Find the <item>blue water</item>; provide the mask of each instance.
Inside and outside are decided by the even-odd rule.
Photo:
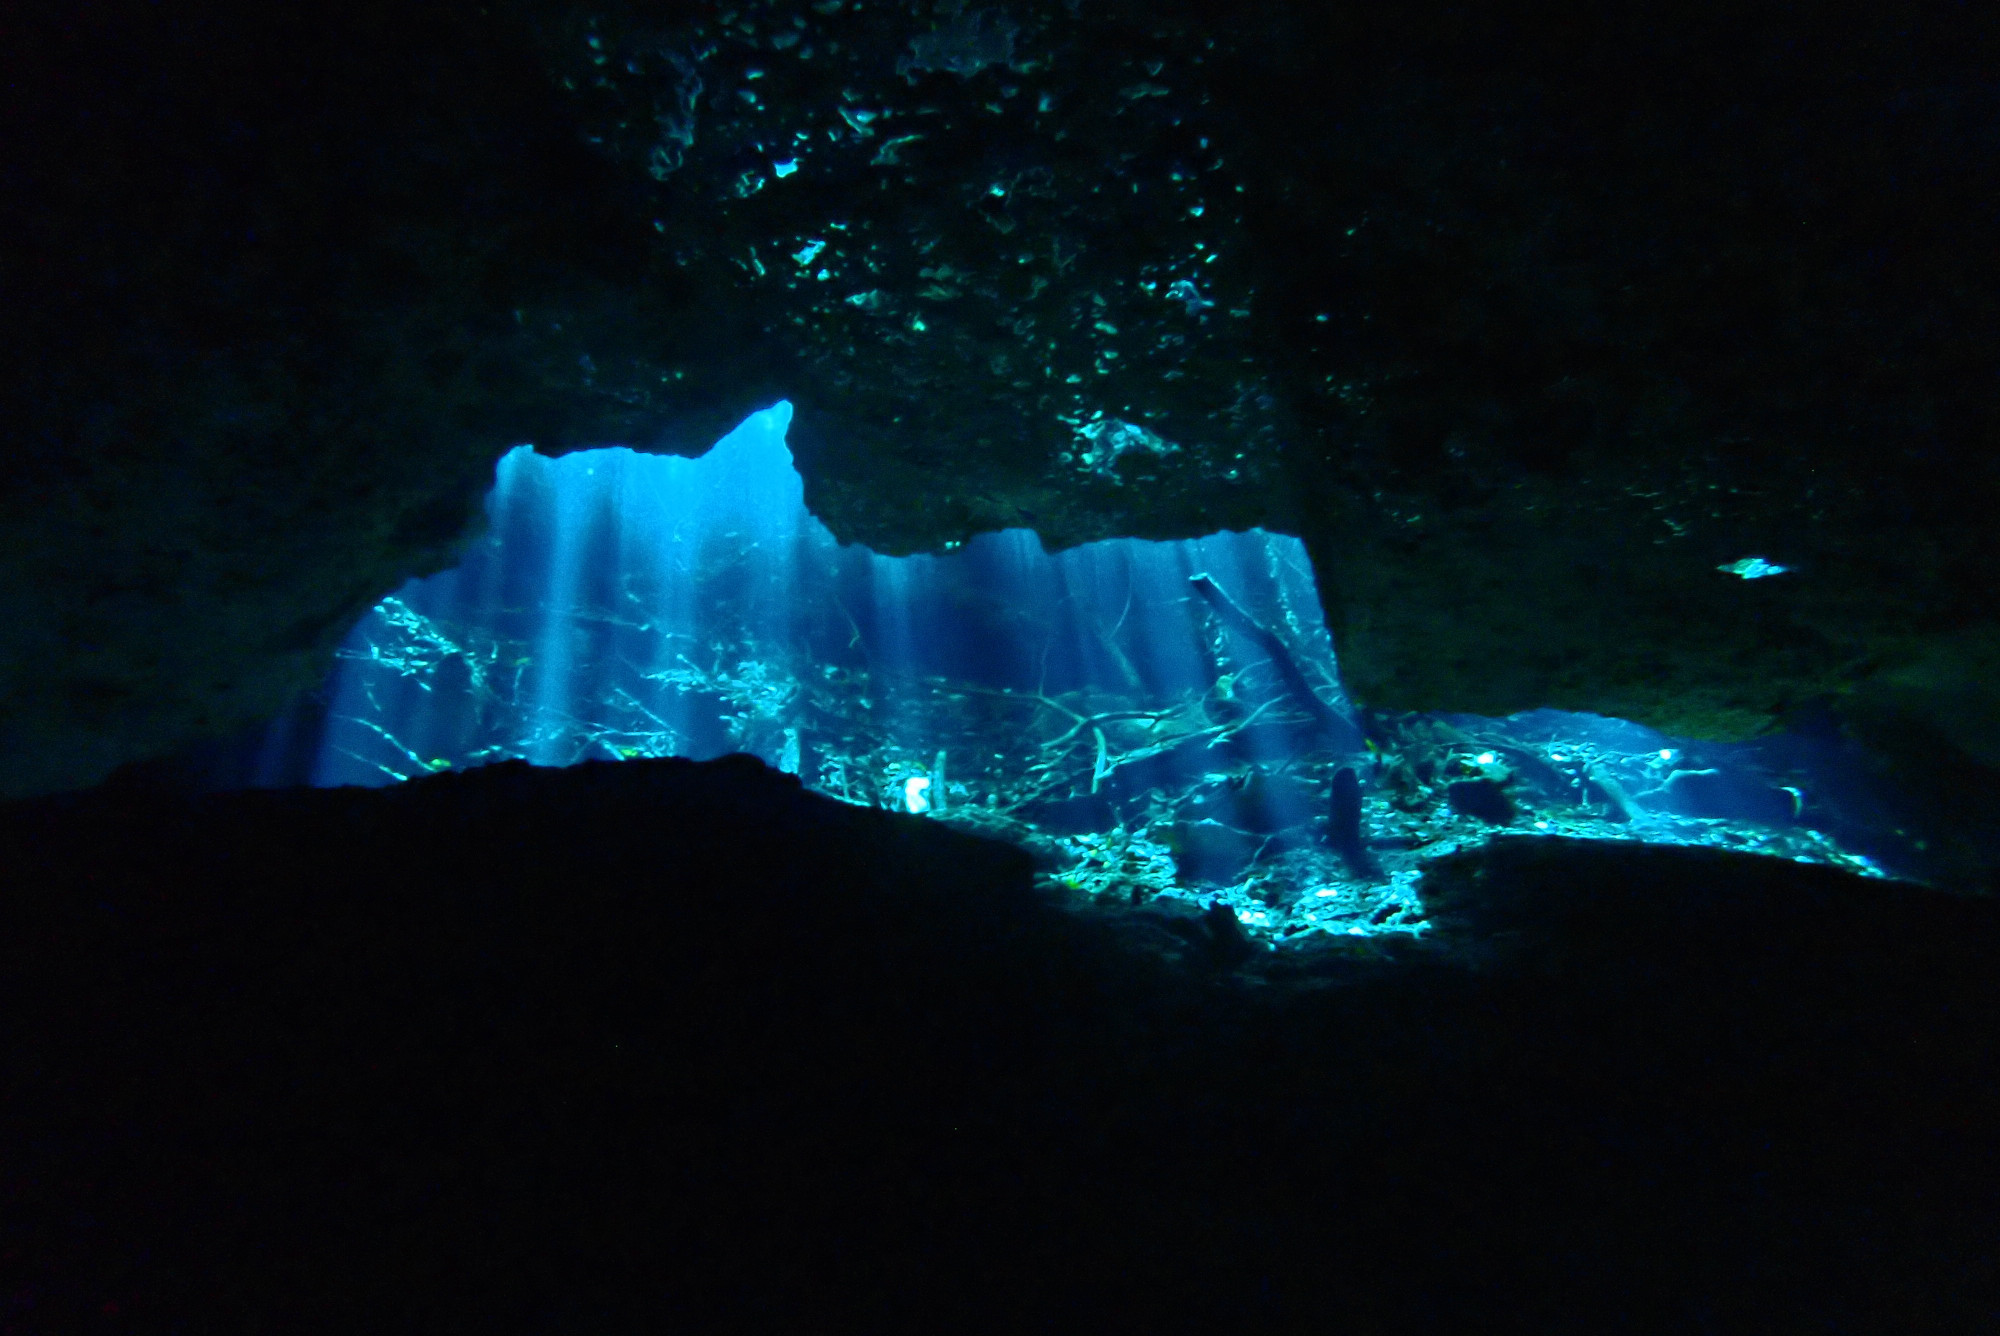
[[[872,727],[891,750],[933,757],[947,725],[933,719],[940,683],[962,693],[1016,693],[1080,707],[1099,695],[1156,711],[1218,688],[1232,701],[1275,690],[1263,654],[1209,616],[1190,579],[1204,573],[1251,614],[1281,630],[1325,701],[1345,709],[1302,544],[1257,530],[1171,544],[1119,539],[1049,555],[1028,530],[985,534],[949,554],[892,558],[841,545],[808,511],[784,438],[788,406],[756,414],[699,460],[601,449],[550,460],[523,446],[503,458],[489,505],[489,533],[455,570],[408,584],[360,624],[343,647],[330,725],[314,777],[317,784],[385,783],[418,773],[514,756],[553,766],[594,759],[751,752],[776,765],[817,756],[846,768],[848,792],[875,778],[839,736]]]
[[[1682,743],[1626,722],[1543,711],[1510,720],[1356,714],[1344,696],[1302,543],[1257,529],[1180,542],[1107,541],[1052,554],[1027,530],[985,534],[946,554],[893,558],[838,543],[809,511],[785,441],[787,404],[753,416],[698,460],[601,449],[550,460],[523,446],[502,459],[488,504],[489,529],[454,570],[408,584],[362,620],[342,647],[312,780],[320,785],[378,784],[516,757],[539,764],[749,752],[841,800],[941,818],[1030,846],[1055,878],[1083,891],[1131,899],[1223,897],[1249,925],[1279,933],[1416,929],[1413,889],[1424,859],[1506,830],[1710,843],[1816,860],[1847,858],[1805,820],[1810,793],[1724,749]],[[1368,870],[1334,856],[1328,796],[1343,765],[1362,776]],[[1449,800],[1485,781],[1509,795],[1498,817]]]

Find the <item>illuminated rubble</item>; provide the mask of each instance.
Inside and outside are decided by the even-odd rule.
[[[1716,846],[1876,872],[1873,862],[1830,837],[1815,778],[1736,748],[1674,741],[1632,723],[1549,711],[1508,719],[1354,711],[1345,696],[1299,542],[1257,530],[1177,543],[1101,542],[1050,555],[1029,532],[987,534],[943,556],[892,558],[840,544],[803,510],[778,411],[758,416],[700,461],[600,452],[549,460],[522,450],[503,464],[490,537],[462,567],[385,599],[345,645],[318,783],[375,783],[517,757],[546,764],[748,752],[845,802],[922,816],[1024,846],[1052,892],[1175,918],[1225,905],[1258,942],[1424,931],[1417,886],[1429,861],[1500,838],[1545,835]],[[1342,771],[1359,804],[1343,843],[1328,801]]]

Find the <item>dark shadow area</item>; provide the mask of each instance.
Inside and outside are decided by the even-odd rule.
[[[1065,908],[1035,892],[1026,855],[925,819],[838,804],[744,757],[535,769],[516,762],[374,790],[286,790],[185,797],[137,786],[0,807],[0,1331],[570,1331],[1176,1330],[1989,1331],[2000,1314],[1994,1271],[2000,917],[1992,903],[1720,850],[1506,838],[1435,864],[1422,889],[1436,932],[1416,943],[1315,936],[1316,949],[1268,950],[1221,917]]]

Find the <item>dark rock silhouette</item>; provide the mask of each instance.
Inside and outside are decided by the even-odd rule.
[[[1360,877],[1379,877],[1381,871],[1368,851],[1362,823],[1362,794],[1358,775],[1352,767],[1340,767],[1333,776],[1330,798],[1328,834],[1331,845],[1353,874]]]
[[[1494,825],[1506,825],[1515,819],[1518,810],[1501,783],[1489,778],[1456,780],[1446,786],[1445,794],[1448,805],[1455,811]]]
[[[1025,854],[913,817],[840,805],[747,758],[534,769],[515,763],[395,787],[179,797],[135,788],[0,807],[0,1043],[0,1269],[10,1322],[26,1331],[248,1327],[279,1311],[286,1331],[696,1331],[823,1326],[1035,1329],[1099,1312],[1175,1327],[1314,1326],[1333,1309],[1366,1326],[1471,1328],[1495,1311],[1540,1329],[1798,1324],[1917,1331],[1977,1330],[1995,1299],[1984,1263],[1995,1225],[1995,905],[1785,862],[1694,850],[1513,838],[1438,863],[1422,888],[1432,934],[1396,948],[1324,932],[1275,950],[1213,913],[1163,921],[1155,907],[1066,910],[1037,896]]]

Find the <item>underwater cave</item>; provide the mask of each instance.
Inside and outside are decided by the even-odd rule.
[[[1872,833],[1834,804],[1856,794],[1852,758],[1827,748],[1689,742],[1625,721],[1545,710],[1500,719],[1360,711],[1345,697],[1303,543],[1258,529],[1178,541],[1098,540],[1052,554],[1026,529],[981,534],[936,555],[885,556],[839,541],[811,514],[784,438],[791,407],[760,411],[696,459],[599,448],[550,459],[519,446],[500,461],[484,534],[454,569],[412,582],[371,610],[340,647],[334,679],[257,745],[262,783],[377,784],[512,758],[542,765],[749,753],[833,799],[919,815],[1028,848],[1052,886],[1185,916],[1223,904],[1259,943],[1297,945],[1314,933],[1371,936],[1426,928],[1416,886],[1426,862],[1508,833],[1717,846],[1884,875],[1874,860],[1820,828],[1839,825],[1856,842]]]
[[[0,1333],[1287,1330],[1989,1332],[2000,1328],[2000,501],[2000,249],[1992,246],[2000,19],[1976,6],[1889,7],[1839,20],[1779,5],[1307,4],[1284,0],[310,0],[46,3],[9,10],[0,59],[0,899]]]

